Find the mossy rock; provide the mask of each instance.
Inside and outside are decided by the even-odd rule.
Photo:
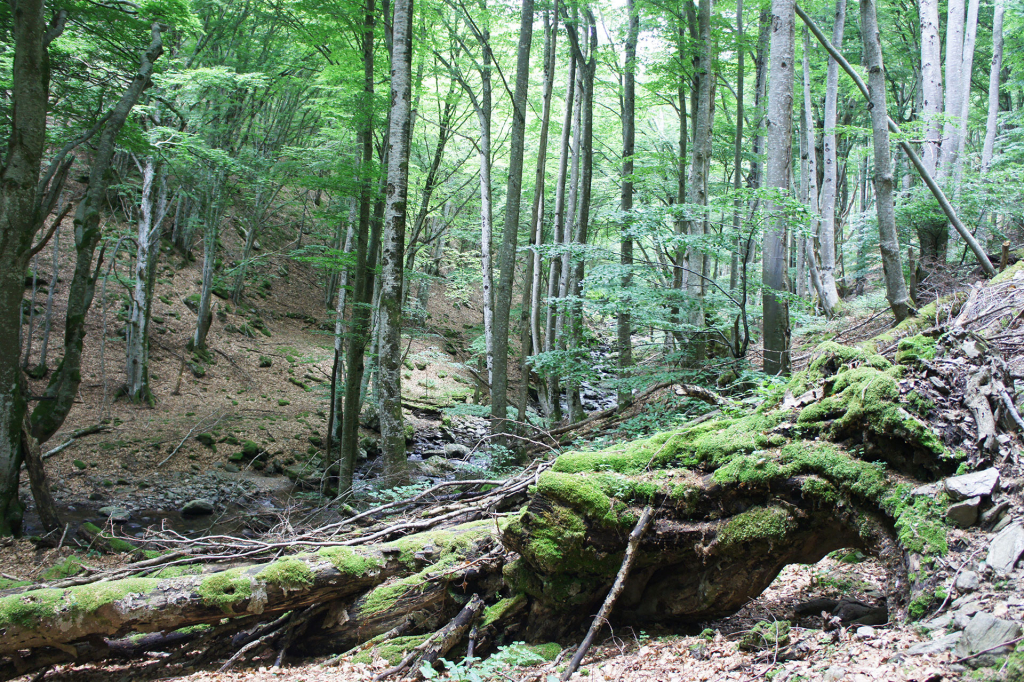
[[[918,363],[923,360],[931,360],[935,358],[938,348],[938,338],[919,334],[914,336],[901,339],[898,343],[895,358],[898,364],[910,365]]]
[[[260,356],[258,362],[258,366],[261,368],[268,368],[272,366],[272,358],[265,356]]]
[[[743,635],[738,645],[741,650],[748,651],[775,650],[789,644],[791,625],[788,620],[774,621],[762,620],[755,624],[753,628]]]
[[[196,436],[196,440],[205,446],[213,448],[215,445],[215,439],[213,435],[209,433],[202,433]]]

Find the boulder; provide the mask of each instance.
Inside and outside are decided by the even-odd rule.
[[[952,505],[948,509],[946,515],[946,519],[958,528],[965,529],[974,525],[978,518],[981,497],[976,496]]]
[[[194,499],[184,504],[181,510],[182,515],[187,516],[193,516],[208,515],[214,513],[214,504],[210,501],[206,499]]]
[[[965,629],[962,637],[956,646],[955,653],[958,658],[974,656],[965,661],[973,667],[984,667],[994,665],[997,659],[1013,650],[1013,644],[1003,644],[1012,641],[1021,636],[1021,627],[1015,622],[999,619],[986,612],[979,612],[971,620]]]
[[[951,633],[938,638],[917,643],[905,650],[905,653],[909,655],[923,655],[940,653],[951,649],[956,646],[961,638],[961,633]]]
[[[973,571],[965,571],[958,575],[955,584],[957,590],[961,593],[967,593],[975,591],[980,587],[980,580],[978,574]]]
[[[1003,529],[994,537],[989,546],[986,562],[998,576],[1004,576],[1009,574],[1024,551],[1024,526],[1018,521],[1010,524]]]
[[[458,457],[460,458],[469,456],[471,452],[470,448],[462,444],[456,443],[448,443],[444,445],[444,456],[451,458]]]
[[[109,520],[114,523],[123,523],[129,521],[131,517],[130,512],[125,508],[114,506],[105,506],[98,510],[100,514]]]
[[[997,489],[999,481],[999,474],[997,468],[988,469],[964,475],[947,478],[944,482],[944,487],[947,493],[956,501],[965,500],[975,497],[989,496]]]

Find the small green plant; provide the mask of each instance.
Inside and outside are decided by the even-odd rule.
[[[444,679],[454,682],[480,682],[509,679],[508,673],[515,668],[542,664],[554,660],[562,649],[555,643],[536,645],[527,645],[522,642],[515,642],[511,645],[500,647],[497,652],[485,660],[474,657],[468,657],[457,663],[442,659],[440,661],[444,667]],[[425,679],[440,679],[442,675],[428,664],[423,664],[419,671]],[[548,675],[545,682],[553,682],[558,679],[556,675]]]

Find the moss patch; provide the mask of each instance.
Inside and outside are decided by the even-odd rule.
[[[790,641],[791,624],[788,620],[774,621],[768,621],[762,620],[755,624],[751,630],[744,634],[739,643],[739,649],[747,651],[752,651],[778,648],[787,645]]]
[[[431,634],[398,637],[361,652],[352,658],[352,663],[370,664],[378,657],[386,661],[393,666],[401,662],[410,651],[424,642]]]
[[[99,608],[133,594],[146,594],[157,588],[159,580],[143,578],[134,578],[110,582],[101,582],[64,589],[41,589],[0,598],[0,630],[11,624],[33,629],[46,622],[48,618],[74,619],[88,614],[95,615]]]
[[[263,579],[267,584],[278,586],[286,592],[291,591],[301,590],[312,585],[314,581],[314,573],[305,562],[295,558],[284,558],[271,563],[256,575],[257,579]]]
[[[755,507],[743,513],[730,518],[718,532],[717,537],[718,543],[725,546],[733,546],[749,542],[766,541],[770,542],[783,539],[793,526],[794,521],[788,511],[780,507]]]
[[[936,356],[938,342],[936,338],[919,334],[914,336],[901,339],[898,343],[895,359],[898,364],[915,364],[922,360],[931,360]]]
[[[206,606],[216,606],[226,613],[234,613],[234,605],[247,600],[252,596],[253,580],[242,567],[213,574],[203,580],[196,589]]]
[[[514,596],[503,599],[491,606],[486,608],[483,614],[481,625],[483,627],[499,621],[508,614],[514,611],[526,602],[526,595],[519,593]]]
[[[334,567],[344,575],[353,576],[360,576],[365,575],[384,565],[383,559],[375,556],[367,556],[349,547],[338,547],[322,548],[318,550],[317,555],[331,562]]]

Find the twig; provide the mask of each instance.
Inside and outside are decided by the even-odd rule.
[[[560,678],[560,682],[566,682],[578,668],[596,636],[606,622],[619,595],[625,586],[625,582],[635,560],[637,547],[650,524],[654,515],[652,506],[646,506],[643,511],[640,518],[630,535],[623,561],[612,587],[600,610],[594,619],[586,636]]]
[[[1024,639],[1024,635],[988,648],[953,661],[954,664],[958,664],[986,653],[993,651],[1002,647],[1017,643]]]

